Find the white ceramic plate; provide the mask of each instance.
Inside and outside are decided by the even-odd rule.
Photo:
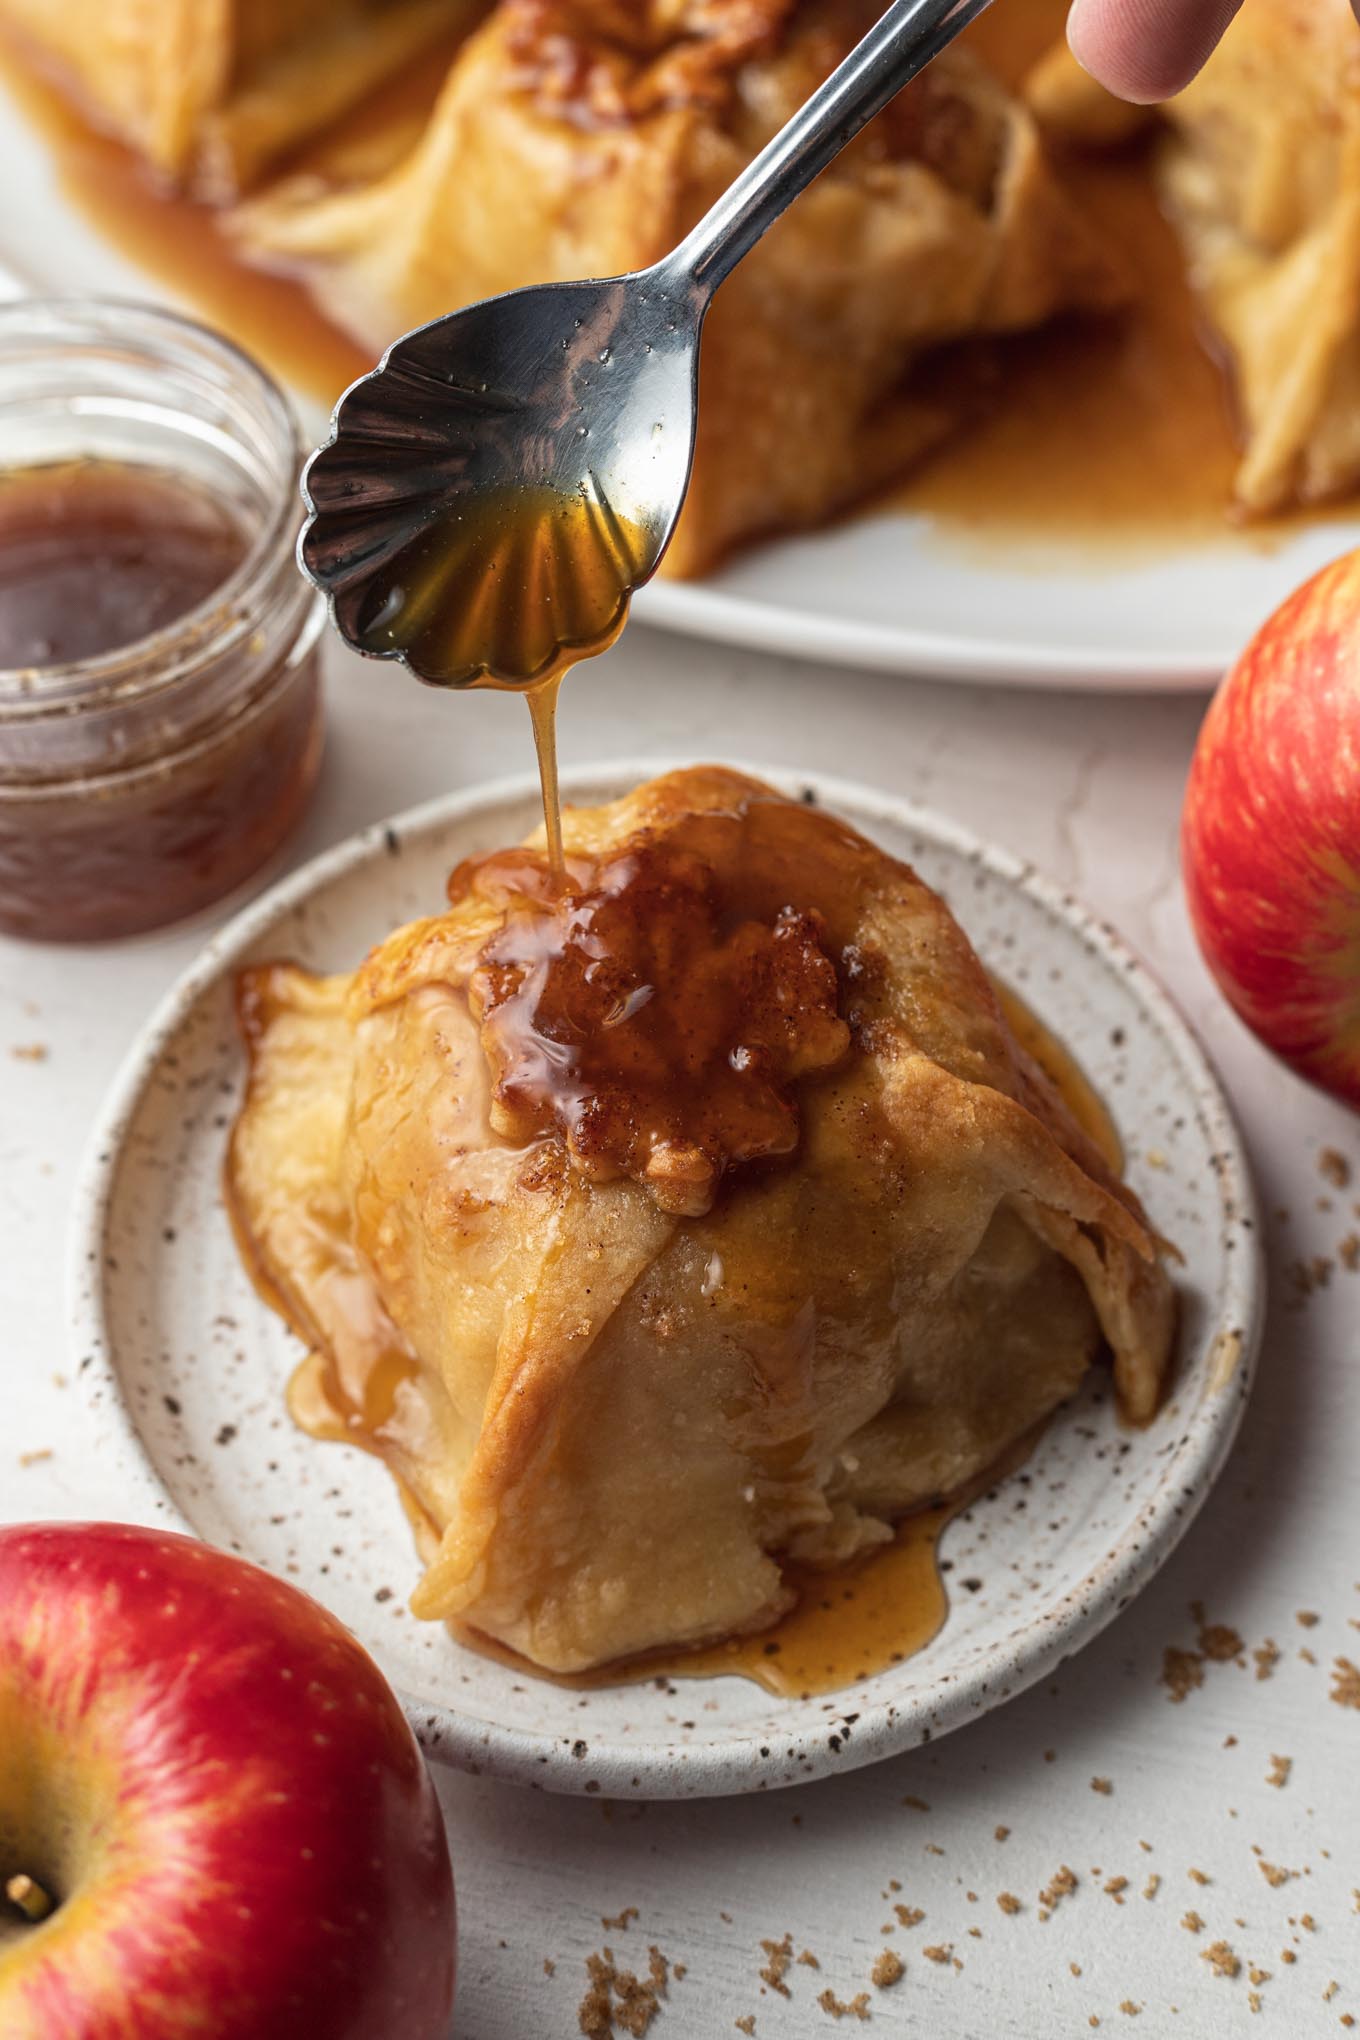
[[[1224,532],[1221,542],[1178,551],[1073,556],[1060,548],[1008,552],[993,544],[984,553],[946,538],[924,517],[887,513],[806,537],[763,545],[703,584],[653,583],[635,606],[639,619],[685,634],[828,663],[976,681],[1086,689],[1200,689],[1215,682],[1258,624],[1305,575],[1360,540],[1360,518],[1353,514],[1299,529],[1266,552],[1247,534]],[[108,245],[61,195],[45,145],[10,98],[0,89],[0,150],[8,196],[0,226],[0,297],[18,291],[115,293],[193,305]],[[310,434],[322,434],[326,421],[318,406],[298,399]]]
[[[427,1751],[460,1765],[552,1789],[630,1796],[708,1795],[782,1786],[880,1758],[943,1733],[1022,1690],[1106,1624],[1147,1581],[1182,1535],[1225,1459],[1249,1388],[1263,1304],[1251,1189],[1238,1136],[1215,1078],[1184,1024],[1132,953],[1076,903],[1008,857],[922,810],[837,781],[764,776],[805,790],[910,861],[950,899],[986,961],[1007,976],[1074,1049],[1123,1122],[1132,1178],[1157,1224],[1184,1253],[1180,1356],[1171,1400],[1147,1431],[1122,1429],[1099,1369],[1081,1400],[1057,1415],[1022,1473],[953,1521],[941,1548],[952,1577],[968,1583],[934,1642],[906,1663],[825,1698],[783,1702],[736,1678],[569,1691],[472,1654],[404,1607],[418,1569],[408,1527],[386,1471],[360,1451],[304,1437],[285,1415],[284,1387],[300,1349],[243,1274],[219,1195],[224,1140],[243,1076],[230,988],[241,961],[282,954],[325,969],[347,968],[397,923],[438,903],[447,870],[463,856],[519,838],[540,810],[530,781],[507,782],[420,808],[319,858],[232,920],[168,997],[131,1053],[98,1126],[77,1204],[72,1279],[75,1354],[109,1452],[127,1481],[128,1513],[175,1524],[293,1578],[336,1611],[368,1645],[398,1689]],[[606,800],[659,768],[644,761],[569,774],[568,798]]]

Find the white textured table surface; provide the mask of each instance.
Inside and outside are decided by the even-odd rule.
[[[1360,1227],[1360,1126],[1272,1065],[1221,1005],[1194,951],[1178,892],[1175,843],[1179,796],[1201,703],[966,690],[804,667],[633,632],[611,657],[569,682],[561,725],[567,761],[642,753],[809,764],[925,799],[1073,885],[1115,922],[1172,986],[1218,1062],[1242,1117],[1267,1214],[1274,1299],[1257,1392],[1229,1470],[1182,1548],[1136,1606],[1051,1682],[937,1746],[843,1779],[759,1800],[648,1806],[547,1798],[454,1775],[440,1777],[461,1895],[459,2040],[545,2040],[577,2032],[587,1956],[610,1946],[620,1965],[646,1971],[649,1943],[682,1966],[650,2033],[710,2040],[752,2017],[757,2040],[819,2035],[860,1992],[873,2028],[943,2040],[995,2040],[1106,2029],[1138,2035],[1330,2034],[1360,2018],[1360,1682],[1337,1661],[1360,1663],[1360,1277],[1337,1251]],[[203,940],[206,922],[126,946],[68,951],[0,944],[0,1409],[0,1515],[12,1519],[121,1513],[67,1372],[62,1305],[64,1236],[81,1145],[104,1088],[150,1006]],[[508,697],[441,698],[337,656],[332,667],[332,741],[321,794],[294,859],[417,799],[529,765],[528,717]],[[1236,1631],[1210,1635],[1200,1684],[1175,1703],[1162,1679],[1166,1646],[1197,1651],[1200,1620]],[[789,1937],[821,1966],[793,1961],[780,1990],[762,1943]],[[900,1983],[880,1991],[869,1974],[885,1946],[906,1963]],[[1078,1882],[1045,1920],[1038,1895],[1065,1865]],[[1322,1172],[1327,1149],[1356,1165],[1348,1188]]]

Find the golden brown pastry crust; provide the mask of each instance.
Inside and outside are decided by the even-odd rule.
[[[236,196],[288,150],[357,103],[365,94],[424,47],[473,21],[486,0],[226,0],[0,0],[0,20],[15,28],[33,52],[54,65],[89,115],[140,152],[157,172],[216,200]]]
[[[672,247],[867,27],[877,10],[864,0],[505,0],[458,57],[419,146],[385,178],[324,195],[313,180],[281,185],[239,214],[242,244],[267,260],[298,266],[339,321],[376,349],[404,330],[465,303],[527,283],[615,273],[648,265]],[[1066,308],[1111,302],[1115,273],[1055,183],[1030,116],[966,50],[945,54],[815,183],[724,286],[708,322],[702,353],[699,446],[688,505],[662,571],[679,577],[703,572],[736,544],[767,531],[812,525],[919,459],[956,426],[966,407],[960,392],[916,376],[923,357],[943,344],[1030,327]]]
[[[465,988],[497,915],[475,896],[382,942],[353,979],[318,980],[283,964],[248,973],[244,992],[253,1070],[228,1165],[231,1203],[255,1266],[302,1335],[322,1350],[299,1382],[303,1403],[324,1378],[336,1425],[380,1449],[409,1496],[428,1566],[412,1604],[425,1617],[458,1617],[552,1670],[575,1670],[660,1646],[700,1642],[762,1625],[784,1606],[783,1559],[831,1564],[888,1537],[893,1516],[961,1487],[1073,1391],[1104,1338],[1123,1405],[1137,1419],[1154,1411],[1172,1340],[1172,1294],[1144,1217],[1011,1034],[978,961],[942,903],[907,869],[835,822],[732,772],[703,768],[667,775],[608,807],[565,814],[568,854],[588,859],[644,838],[683,840],[703,816],[724,815],[759,844],[796,845],[801,909],[823,914],[855,1045],[799,1093],[802,1143],[792,1162],[732,1176],[705,1216],[677,1218],[630,1175],[595,1180],[571,1165],[559,1137],[511,1147],[491,1131],[489,1074]]]

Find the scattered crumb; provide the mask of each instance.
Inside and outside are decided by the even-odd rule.
[[[1339,1985],[1335,1979],[1331,1979],[1322,1993],[1322,1998],[1324,2002],[1330,2002],[1334,1997],[1339,1989]]]
[[[1267,1784],[1282,1789],[1288,1781],[1292,1767],[1292,1758],[1272,1753],[1270,1760],[1270,1769],[1266,1777]]]
[[[1305,1259],[1300,1258],[1290,1265],[1288,1272],[1291,1281],[1300,1298],[1305,1298],[1328,1285],[1333,1265],[1329,1256],[1315,1255]]]
[[[1141,1851],[1148,1853],[1152,1853],[1152,1845],[1145,1840],[1140,1839],[1138,1845]]]
[[[657,1947],[649,1948],[649,1972],[645,1981],[629,1971],[617,1969],[609,1948],[585,1958],[589,1984],[578,2008],[578,2030],[590,2040],[606,2040],[617,2031],[630,2036],[630,2040],[642,2040],[658,2011],[660,2000],[665,1996],[669,1964]]]
[[[555,1962],[549,1958],[544,1958],[543,1963],[543,1973],[550,1978],[555,1974]]]
[[[894,1951],[885,1949],[878,1955],[871,1969],[871,1981],[875,1987],[881,1990],[890,1988],[898,1983],[905,1973],[905,1965],[902,1960]]]
[[[1122,1895],[1128,1886],[1129,1881],[1127,1877],[1122,1875],[1112,1877],[1105,1882],[1103,1889],[1105,1893],[1115,1898],[1118,1903],[1123,1903]]]
[[[793,1960],[793,1953],[791,1935],[787,1934],[778,1942],[767,1939],[761,1941],[760,1945],[767,1958],[766,1964],[758,1971],[761,1980],[778,1994],[789,1999],[791,1994],[784,1980],[787,1971]]]
[[[50,1052],[47,1046],[41,1043],[15,1044],[11,1049],[11,1054],[14,1059],[36,1063],[47,1061]]]
[[[1003,1842],[1007,1839],[1011,1831],[1009,1827],[1004,1825],[998,1825],[994,1831],[994,1838],[998,1843]]]
[[[905,1806],[921,1812],[927,1812],[931,1810],[928,1802],[914,1794],[908,1794],[903,1799],[901,1803]]]
[[[1317,1612],[1309,1610],[1296,1611],[1296,1623],[1305,1628],[1313,1628],[1319,1623],[1320,1617]]]
[[[631,1920],[639,1918],[638,1908],[634,1906],[627,1906],[616,1916],[601,1916],[601,1926],[607,1931],[626,1931]]]
[[[1251,1653],[1255,1663],[1257,1680],[1266,1680],[1270,1677],[1281,1656],[1281,1651],[1272,1639],[1267,1638],[1262,1645]]]
[[[1338,1243],[1337,1256],[1344,1269],[1348,1272],[1360,1272],[1360,1234],[1351,1231]]]
[[[1205,1922],[1196,1910],[1191,1909],[1182,1916],[1181,1924],[1184,1929],[1196,1935],[1204,1930]]]
[[[1300,1660],[1311,1666],[1316,1666],[1318,1661],[1314,1653],[1306,1647],[1300,1647],[1298,1654]]]
[[[1203,1605],[1198,1602],[1192,1605],[1191,1613],[1198,1627],[1197,1645],[1202,1657],[1213,1662],[1230,1662],[1243,1654],[1245,1645],[1238,1631],[1229,1624],[1208,1623]]]
[[[749,2037],[755,2034],[756,2026],[755,2017],[752,2013],[737,2018],[734,2022],[735,2029]]]
[[[1319,1173],[1334,1187],[1342,1190],[1349,1186],[1351,1179],[1351,1167],[1344,1154],[1332,1147],[1325,1147],[1320,1152],[1318,1159]]]
[[[1248,1994],[1248,2001],[1249,2009],[1254,2013],[1259,2013],[1262,2006],[1262,2000],[1260,1992],[1252,1989]]]
[[[687,1965],[681,1961],[677,1961],[672,1966],[672,1975],[676,1981],[682,1981],[687,1973]]]
[[[1069,1962],[1069,1969],[1071,1974],[1075,1977],[1079,1978],[1082,1974],[1082,1966],[1075,1962]]]
[[[1190,1692],[1203,1685],[1203,1659],[1196,1653],[1173,1645],[1164,1648],[1161,1678],[1173,1703],[1183,1702]]]
[[[895,1905],[893,1909],[897,1919],[903,1927],[911,1928],[919,1924],[925,1917],[924,1909],[907,1906],[899,1903]]]
[[[1311,1933],[1316,1930],[1316,1922],[1311,1913],[1302,1913],[1299,1918],[1299,1924]]]
[[[1108,1796],[1113,1793],[1113,1785],[1111,1779],[1100,1777],[1093,1777],[1090,1782],[1090,1787],[1092,1791],[1102,1795]]]
[[[1297,1959],[1296,1953],[1291,1949],[1285,1949],[1281,1951],[1280,1959],[1282,1964],[1287,1965],[1293,1965]]]
[[[868,1992],[861,1992],[849,2001],[839,2001],[829,1987],[820,1994],[817,2001],[822,2010],[837,2021],[849,2015],[863,2022],[870,2019]]]
[[[1147,1900],[1153,1899],[1160,1887],[1161,1879],[1157,1873],[1153,1873],[1149,1877],[1142,1890],[1142,1896]]]
[[[1249,1965],[1248,1972],[1250,1983],[1258,1986],[1270,1980],[1272,1973],[1254,1963]]]
[[[1236,1747],[1238,1743],[1238,1737],[1234,1734],[1229,1734],[1224,1739],[1223,1748],[1229,1748]]]
[[[1279,1887],[1298,1874],[1285,1867],[1273,1864],[1263,1859],[1259,1859],[1259,1866],[1267,1882],[1274,1888]]]
[[[1063,1864],[1039,1895],[1039,1916],[1041,1921],[1049,1918],[1062,1899],[1075,1891],[1078,1886],[1078,1879],[1069,1866]]]
[[[1198,1868],[1192,1866],[1187,1873],[1191,1880],[1202,1886],[1207,1886],[1211,1881],[1208,1875]]]
[[[1360,1710],[1360,1669],[1347,1657],[1338,1657],[1334,1660],[1333,1683],[1330,1698],[1336,1703],[1345,1707]]]
[[[1120,2002],[1119,2011],[1129,2016],[1139,2015],[1143,2008],[1128,1998]]]
[[[938,1965],[947,1965],[952,1957],[952,1944],[937,1944],[924,1947],[922,1953],[929,1960]]]
[[[1003,1891],[997,1895],[997,1906],[1006,1914],[1012,1916],[1022,1912],[1022,1903],[1016,1895],[1008,1891]]]
[[[53,1448],[37,1448],[21,1452],[18,1456],[18,1463],[21,1468],[27,1468],[40,1463],[51,1460],[54,1456]]]
[[[1220,1939],[1201,1951],[1201,1958],[1209,1964],[1217,1975],[1235,1979],[1241,1971],[1241,1962],[1226,1941]]]
[[[814,1970],[820,1970],[820,1962],[813,1952],[806,1948],[799,1953],[796,1959],[798,1964]]]

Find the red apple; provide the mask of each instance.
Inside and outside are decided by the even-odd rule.
[[[1200,732],[1188,783],[1182,825],[1182,861],[1191,918],[1206,960],[1232,1006],[1265,1044],[1307,1078],[1360,1108],[1360,551],[1333,562],[1291,595],[1258,631],[1216,693]]]
[[[0,1915],[0,2032],[6,2040],[431,2040],[445,2040],[453,1997],[455,1932],[452,1876],[439,1806],[410,1727],[374,1663],[338,1621],[291,1585],[186,1537],[117,1524],[53,1524],[0,1528]]]

